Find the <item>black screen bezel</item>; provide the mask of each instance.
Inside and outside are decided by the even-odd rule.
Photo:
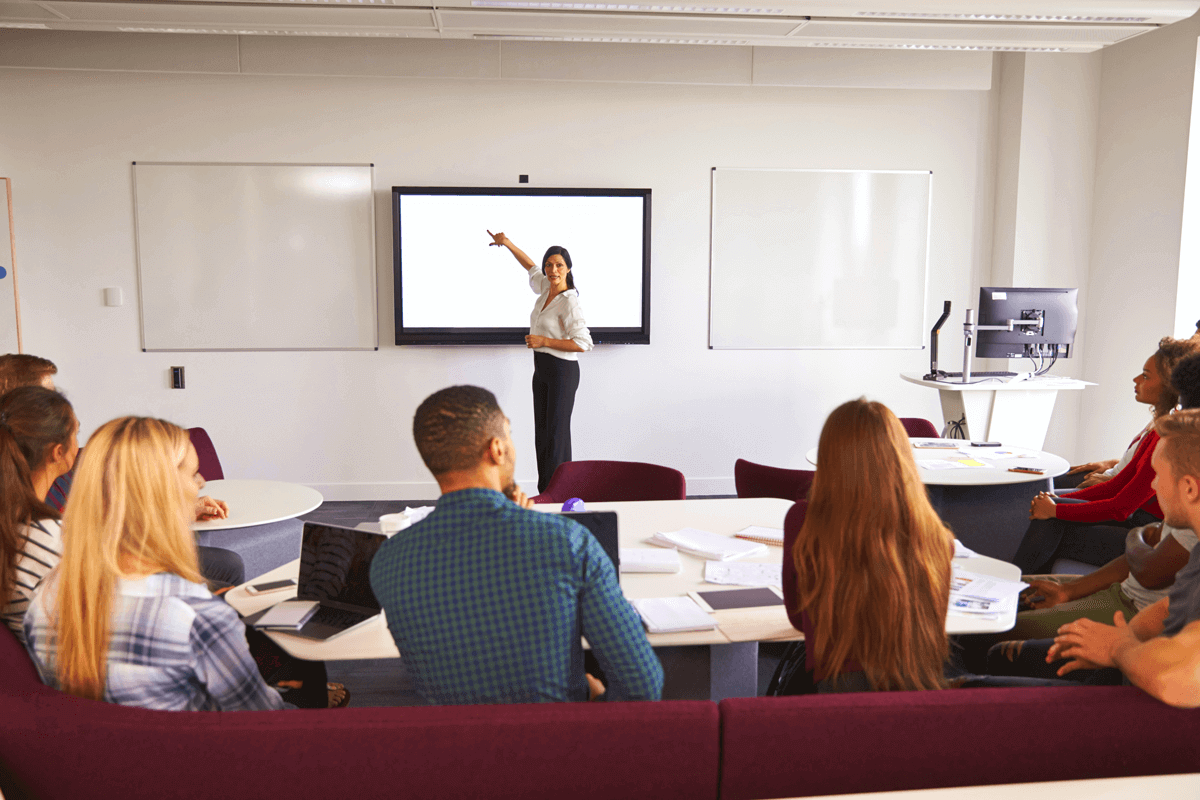
[[[400,345],[524,345],[528,327],[446,328],[406,328],[403,323],[400,199],[402,195],[556,196],[571,197],[641,197],[643,201],[642,284],[641,327],[588,327],[594,344],[650,344],[651,276],[651,189],[494,187],[404,187],[392,186],[394,312],[395,320],[395,344]]]

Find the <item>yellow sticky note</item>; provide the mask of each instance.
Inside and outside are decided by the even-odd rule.
[[[974,459],[968,459],[958,459],[957,462],[966,466],[971,467],[983,467],[987,465]]]

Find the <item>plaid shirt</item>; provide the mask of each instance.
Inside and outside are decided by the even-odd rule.
[[[280,694],[265,684],[248,649],[244,626],[235,611],[223,601],[213,598],[206,588],[170,573],[158,573],[137,581],[119,580],[113,603],[104,700],[118,704],[165,710],[268,710],[285,708]],[[24,620],[27,645],[44,683],[57,688],[55,660],[58,642],[47,615],[56,597],[56,577],[52,575],[32,602]]]
[[[512,703],[587,700],[588,692],[584,673],[581,635],[587,638],[608,678],[610,700],[659,699],[662,688],[662,669],[645,636],[639,617],[622,595],[612,563],[590,532],[570,519],[520,508],[493,490],[467,489],[443,495],[431,515],[383,543],[371,566],[371,585],[386,613],[388,626],[422,697],[431,704]]]

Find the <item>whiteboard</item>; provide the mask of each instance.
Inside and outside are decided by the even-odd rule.
[[[369,165],[234,164],[134,162],[133,175],[140,308],[143,350],[290,350],[375,349],[378,343],[374,219],[373,168]]]
[[[932,173],[925,171],[852,171],[713,168],[712,181],[709,348],[717,349],[921,349],[926,331],[925,314]]]

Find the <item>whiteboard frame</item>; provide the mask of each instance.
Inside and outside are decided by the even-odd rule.
[[[829,345],[791,345],[778,347],[713,345],[714,325],[713,315],[715,256],[716,185],[718,172],[768,172],[866,174],[898,174],[927,175],[929,179],[929,195],[926,213],[925,256],[923,267],[921,314],[921,331],[928,330],[929,265],[932,230],[933,170],[820,169],[734,167],[713,167],[710,173],[710,257],[708,323],[708,349],[715,350],[925,350],[923,341],[915,345],[849,345],[845,346]]]
[[[17,353],[24,353],[23,346],[18,275],[16,265],[15,225],[12,195],[11,179],[7,177],[0,177],[5,185],[5,196],[7,215],[9,250],[11,258],[9,262],[9,270],[11,275],[13,290],[15,335],[16,335]]]
[[[379,347],[378,276],[378,261],[376,229],[377,203],[373,163],[273,162],[196,162],[132,161],[131,166],[131,185],[133,205],[135,258],[136,264],[140,339],[142,352],[309,352],[332,351],[377,351]],[[372,345],[333,347],[255,347],[233,348],[191,347],[146,347],[146,340],[142,263],[138,211],[136,168],[140,166],[176,166],[180,167],[199,166],[228,167],[366,167],[370,169],[370,187],[371,208],[369,223],[371,274],[371,297]]]

